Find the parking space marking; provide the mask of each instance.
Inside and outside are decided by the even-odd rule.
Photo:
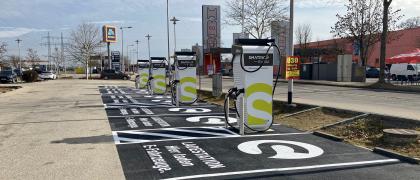
[[[112,132],[114,140],[114,143],[118,145],[125,144],[139,144],[153,142],[166,142],[173,141],[194,140],[212,139],[231,138],[239,138],[254,137],[275,136],[279,136],[300,135],[305,135],[312,134],[307,132],[297,133],[287,133],[267,134],[246,135],[241,136],[233,132],[229,135],[222,136],[204,137],[187,137],[176,139],[171,139],[151,140],[141,140],[129,138],[119,137],[118,132],[129,133],[134,131],[130,130],[127,130],[125,131],[114,131]],[[167,128],[169,129],[177,129],[175,128]],[[208,127],[211,128],[216,128],[218,127]],[[135,132],[142,131],[143,130],[139,130]],[[223,128],[224,130],[224,127],[219,127],[219,128]]]
[[[169,116],[181,116],[179,117],[186,116],[190,116],[194,115],[201,116],[207,116],[205,115],[212,116],[222,116],[225,114],[223,113],[201,113],[199,114],[150,114],[134,115],[129,115],[113,116],[108,116],[108,118],[114,118],[131,117],[152,117]]]
[[[383,160],[361,161],[353,162],[341,163],[325,164],[319,165],[303,166],[291,167],[283,168],[261,169],[256,170],[238,171],[219,173],[206,174],[196,175],[177,177],[164,179],[165,180],[173,180],[194,179],[201,178],[216,177],[225,176],[236,175],[251,174],[255,173],[274,172],[282,172],[300,170],[319,169],[323,168],[344,167],[352,167],[360,165],[371,165],[380,164],[397,163],[401,161],[397,159],[381,159]]]
[[[161,141],[172,140],[200,139],[216,137],[238,137],[239,135],[223,127],[191,127],[187,128],[166,128],[147,130],[142,130],[120,131],[114,131],[112,132],[114,139],[115,144],[126,144],[141,143]]]

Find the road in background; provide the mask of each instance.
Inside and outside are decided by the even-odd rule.
[[[326,107],[330,107],[349,110],[393,116],[406,118],[420,120],[420,93],[401,92],[380,90],[375,89],[357,88],[342,87],[321,85],[302,84],[294,83],[294,96],[293,101],[296,103],[302,103]],[[276,100],[287,101],[287,83],[283,83],[279,82],[276,88],[275,97]],[[212,90],[212,80],[209,78],[202,78],[202,89]],[[223,87],[225,92],[233,86],[233,79],[229,78],[227,79],[223,79]]]

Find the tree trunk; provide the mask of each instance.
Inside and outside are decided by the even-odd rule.
[[[89,75],[88,77],[89,73],[89,63],[88,65],[89,61],[87,58],[85,65],[86,63],[86,68],[85,66],[86,70],[86,74],[85,72],[86,76],[86,80],[89,80]]]
[[[379,83],[385,83],[385,64],[386,48],[387,40],[388,22],[388,17],[389,7],[392,1],[393,0],[383,0],[383,7],[384,5],[383,14],[383,20],[382,18],[383,23],[383,27],[381,37],[380,59],[380,68]]]

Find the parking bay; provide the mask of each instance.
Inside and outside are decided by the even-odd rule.
[[[149,107],[144,111],[140,108],[135,109],[141,113],[137,114],[132,112],[132,108],[128,108],[129,114],[121,113],[121,108],[112,108],[106,110],[125,175],[127,179],[217,179],[240,179],[244,178],[267,179],[277,179],[281,176],[297,179],[413,179],[420,177],[420,171],[418,166],[405,163],[376,154],[368,150],[340,142],[336,142],[279,125],[273,126],[271,132],[241,136],[223,126],[222,107],[194,107],[195,111],[184,108],[173,110],[174,107],[160,107],[156,104],[156,107]],[[137,126],[130,127],[130,123],[127,119],[135,120]]]

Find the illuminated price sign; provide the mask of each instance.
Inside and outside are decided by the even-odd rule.
[[[300,77],[300,61],[299,57],[295,56],[288,56],[286,62],[286,79],[299,79]]]

